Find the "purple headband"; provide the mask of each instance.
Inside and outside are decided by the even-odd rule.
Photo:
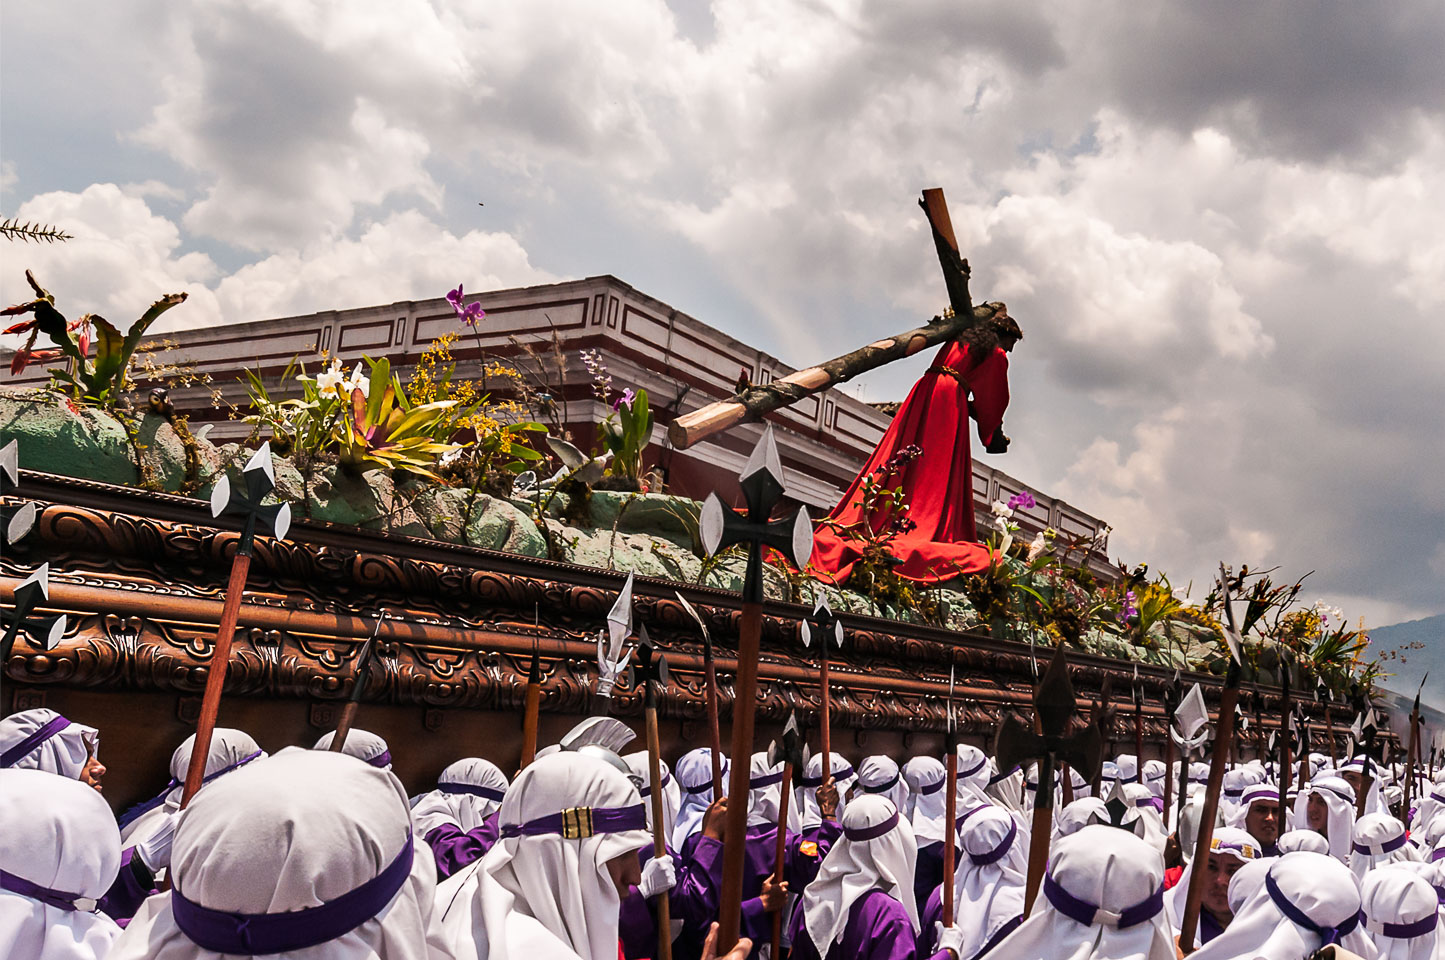
[[[1343,793],[1331,786],[1326,784],[1315,784],[1311,786],[1311,792],[1324,792],[1329,793],[1348,803],[1354,803],[1355,799]]]
[[[584,839],[592,836],[646,829],[645,805],[638,804],[624,808],[574,807],[521,824],[502,824],[499,836],[504,839],[525,836],[561,835],[565,839]]]
[[[760,789],[781,783],[783,776],[782,772],[779,772],[749,779],[749,790],[755,790]]]
[[[1360,919],[1360,913],[1356,912],[1337,926],[1327,927],[1316,923],[1302,910],[1289,900],[1276,883],[1271,869],[1265,876],[1265,886],[1271,899],[1285,917],[1302,927],[1318,934],[1323,938],[1321,946],[1337,944],[1343,936],[1355,929]]]
[[[1092,927],[1101,908],[1073,896],[1058,883],[1051,874],[1046,874],[1043,883],[1043,890],[1050,903],[1061,913],[1081,924]],[[1162,910],[1164,890],[1162,884],[1150,896],[1143,901],[1120,912],[1113,926],[1119,929],[1125,929],[1150,920]]]
[[[992,786],[1005,779],[1011,776],[1020,769],[1018,765],[1015,765],[1006,772],[1001,772],[990,778],[988,785]]]
[[[58,715],[0,755],[0,768],[8,768],[34,750],[41,744],[62,730],[71,725],[71,721],[64,717]]]
[[[919,791],[920,795],[931,795],[938,792],[943,789],[946,781],[944,778],[938,781],[920,786]]]
[[[980,855],[976,855],[970,852],[969,857],[974,864],[980,866],[991,864],[996,862],[1006,855],[1013,844],[1017,834],[1017,824],[1011,820],[1008,832],[996,847],[987,853]]]
[[[1404,832],[1397,836],[1379,844],[1379,854],[1376,853],[1371,844],[1352,843],[1354,852],[1367,856],[1383,854],[1392,852],[1399,849],[1405,845],[1407,839]]]
[[[9,891],[41,902],[47,905],[66,911],[74,911],[95,912],[97,902],[91,898],[85,898],[78,894],[60,891],[45,887],[19,876],[0,869],[0,890]]]
[[[873,785],[862,784],[862,789],[865,793],[874,794],[881,794],[886,793],[894,788],[900,780],[901,773],[898,773],[885,783]]]
[[[970,777],[976,774],[986,766],[988,759],[985,755],[977,764],[965,771],[959,771],[957,775],[960,778]]]
[[[1438,915],[1433,913],[1417,921],[1404,923],[1395,923],[1379,921],[1371,921],[1366,915],[1364,919],[1367,926],[1373,925],[1382,936],[1397,939],[1411,939],[1424,936],[1434,930],[1439,922]]]
[[[463,783],[445,783],[439,782],[437,787],[438,791],[448,794],[466,794],[497,802],[503,801],[504,791],[488,787]]]
[[[640,796],[644,799],[650,798],[651,792],[651,783],[642,785],[639,789]],[[662,777],[662,785],[664,790],[668,784],[672,782],[672,774],[669,772]],[[712,785],[709,782],[708,786]]]
[[[824,781],[823,775],[816,776],[818,777],[806,776],[802,777],[800,781],[801,786],[808,788],[815,788],[821,786]],[[833,773],[833,777],[835,781],[849,778],[854,776],[855,772],[851,765],[845,765],[842,769]]]
[[[864,842],[873,840],[883,836],[892,831],[897,825],[899,821],[899,814],[895,811],[883,821],[875,825],[856,829],[844,828],[844,835],[850,842]]]
[[[176,887],[171,890],[171,910],[177,925],[188,938],[202,948],[225,954],[273,954],[303,949],[341,937],[376,916],[395,896],[409,877],[413,863],[414,841],[409,832],[405,845],[395,859],[376,876],[350,891],[320,905],[287,912],[250,914],[212,909],[190,901]]]
[[[978,812],[990,808],[994,805],[985,803],[974,807],[959,815],[954,826],[957,828],[961,827],[965,821]]]
[[[150,810],[162,804],[169,793],[177,787],[182,785],[181,781],[171,778],[163,789],[156,795],[148,800],[136,804],[124,811],[118,821],[118,825],[123,828]],[[230,772],[262,756],[265,751],[259,750],[231,764],[203,777],[203,785],[226,773]]]
[[[392,762],[392,758],[389,749],[376,756],[368,759],[365,762],[375,767],[384,768]]]

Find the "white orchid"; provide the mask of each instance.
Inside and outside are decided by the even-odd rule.
[[[323,369],[317,376],[315,380],[317,391],[323,395],[337,393],[344,382],[344,374],[341,369],[339,360],[333,359],[329,368]],[[303,381],[309,378],[303,376],[296,379]]]
[[[1031,563],[1037,559],[1042,553],[1046,547],[1046,540],[1044,532],[1040,532],[1029,545],[1027,557],[1027,561]]]
[[[1012,518],[1014,511],[1003,500],[994,500],[991,506],[992,513],[996,518],[1005,519]]]
[[[369,378],[363,374],[362,367],[358,362],[350,378],[340,384],[345,396],[351,395],[353,391],[360,390],[363,396],[369,398]]]

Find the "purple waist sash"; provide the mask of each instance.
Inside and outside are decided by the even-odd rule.
[[[1017,822],[1011,822],[1008,832],[995,848],[983,854],[975,854],[969,852],[969,857],[972,863],[981,866],[994,863],[1003,858],[1012,846],[1017,834]]]
[[[1091,927],[1098,918],[1107,923],[1113,918],[1113,925],[1119,929],[1125,929],[1149,921],[1163,909],[1163,884],[1148,898],[1118,913],[1116,919],[1095,905],[1075,897],[1054,880],[1052,875],[1046,874],[1043,883],[1043,891],[1050,902],[1059,912],[1081,924]],[[1098,917],[1101,912],[1106,914],[1103,918]]]
[[[66,911],[75,911],[94,912],[96,908],[96,900],[77,894],[51,889],[0,869],[0,888],[41,902],[47,905]]]
[[[644,804],[621,808],[597,808],[583,807],[571,808],[521,824],[502,824],[499,836],[504,839],[528,836],[560,835],[567,839],[583,839],[591,836],[646,829],[646,816]]]
[[[62,716],[57,716],[0,755],[0,768],[8,768],[27,755],[52,736],[71,725],[71,721]]]
[[[864,842],[879,838],[892,831],[897,825],[900,819],[896,810],[892,815],[876,825],[859,828],[844,828],[844,837],[852,842]]]
[[[1404,846],[1406,842],[1406,837],[1403,833],[1378,845],[1379,850],[1377,854],[1372,844],[1364,844],[1357,842],[1352,844],[1354,852],[1370,856],[1393,852]]]
[[[491,801],[502,802],[505,793],[498,789],[471,784],[457,783],[438,783],[437,790],[447,794],[464,794],[477,796]]]
[[[1315,922],[1302,910],[1288,899],[1277,884],[1271,872],[1266,874],[1265,885],[1268,895],[1284,916],[1301,927],[1316,933],[1323,937],[1321,946],[1339,943],[1340,938],[1355,929],[1360,920],[1360,913],[1356,913],[1334,927],[1324,926]]]
[[[407,842],[395,859],[375,877],[341,896],[320,905],[287,912],[247,914],[212,909],[190,901],[176,888],[171,891],[171,910],[177,925],[188,938],[202,948],[225,954],[271,954],[303,949],[338,938],[376,916],[398,893],[410,874],[413,862],[414,842],[409,833]]]

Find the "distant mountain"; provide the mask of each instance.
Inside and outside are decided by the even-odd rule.
[[[1429,673],[1421,698],[1427,741],[1445,739],[1445,613],[1421,619],[1369,630],[1371,645],[1375,653],[1383,658],[1392,651],[1399,656],[1383,660],[1383,669],[1392,675],[1386,678],[1380,686],[1397,695],[1391,709],[1393,725],[1402,735],[1407,728],[1400,721],[1400,712],[1407,713],[1422,679]]]

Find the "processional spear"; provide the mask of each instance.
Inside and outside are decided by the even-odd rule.
[[[290,524],[290,506],[285,503],[266,505],[261,502],[275,487],[271,452],[266,441],[242,470],[241,483],[235,489],[224,474],[213,489],[210,502],[213,517],[219,518],[222,514],[236,514],[241,517],[242,527],[231,569],[215,644],[212,653],[190,761],[180,805],[184,809],[201,786],[213,731],[216,722],[236,624],[245,588],[258,523],[269,529],[276,540],[284,540]]]
[[[1181,755],[1181,776],[1174,821],[1176,831],[1183,820],[1183,813],[1188,801],[1190,780],[1188,770],[1194,750],[1203,746],[1209,736],[1208,724],[1209,716],[1201,688],[1196,682],[1184,697],[1173,716],[1179,732],[1175,734],[1174,725],[1170,725],[1169,740],[1179,746]]]
[[[808,760],[806,748],[802,741],[795,715],[790,715],[784,730],[781,746],[776,740],[771,743],[768,752],[768,764],[770,769],[781,762],[783,766],[781,776],[777,818],[773,884],[782,884],[786,852],[787,832],[786,828],[793,777],[796,771],[805,769]],[[784,910],[773,912],[772,924],[771,957],[780,957]]]
[[[1136,754],[1136,783],[1144,783],[1143,768],[1144,764],[1143,747],[1142,708],[1143,690],[1139,675],[1137,662],[1133,669],[1133,676],[1131,685],[1134,713],[1134,723]]]
[[[534,613],[533,649],[525,691],[524,706],[522,747],[518,770],[525,768],[535,759],[540,718],[541,684],[539,622],[539,611]]]
[[[1357,712],[1356,720],[1352,728],[1356,742],[1363,752],[1362,765],[1362,786],[1356,798],[1356,818],[1364,816],[1368,795],[1373,785],[1374,779],[1371,769],[1377,733],[1377,722],[1370,698],[1358,684],[1355,685],[1355,697]]]
[[[681,593],[677,592],[677,598],[684,609],[697,623],[702,633],[704,650],[705,698],[710,737],[712,781],[713,800],[722,797],[723,773],[717,684],[713,648],[709,629],[703,619]]]
[[[1180,682],[1180,675],[1177,668],[1174,675],[1166,686],[1164,697],[1165,721],[1165,778],[1163,788],[1164,813],[1166,820],[1173,806],[1175,753],[1174,734],[1172,719],[1177,708],[1178,689]],[[1183,772],[1187,779],[1187,769]]]
[[[946,772],[945,822],[948,826],[943,849],[944,869],[942,900],[942,919],[944,927],[952,927],[954,923],[954,878],[956,851],[957,827],[958,734],[954,702],[955,678],[955,667],[951,662],[947,710],[945,744],[947,753],[945,762]]]
[[[966,329],[994,318],[1008,316],[1005,304],[995,302],[974,306],[968,293],[969,265],[959,252],[941,188],[924,190],[919,204],[927,215],[944,274],[952,315],[936,317],[926,325],[875,341],[852,352],[763,385],[752,385],[727,400],[715,402],[675,419],[668,430],[668,438],[677,449],[684,449],[742,422],[759,420],[770,412],[847,381],[864,372],[960,337]]]
[[[1290,664],[1287,654],[1282,653],[1280,658],[1281,678],[1281,715],[1280,728],[1281,734],[1280,757],[1281,761],[1280,800],[1281,806],[1288,809],[1289,793],[1293,779],[1293,758],[1292,754],[1293,740],[1290,674]]]
[[[607,617],[605,631],[599,633],[597,644],[599,674],[592,714],[596,716],[607,716],[610,712],[612,693],[617,681],[625,669],[632,655],[631,648],[623,655],[623,647],[633,632],[633,588],[634,574],[630,572],[616,600]]]
[[[1332,690],[1321,681],[1317,688],[1322,694],[1327,736],[1327,742],[1332,768],[1338,768],[1337,746],[1335,740],[1335,734],[1332,721],[1331,708],[1333,694]]]
[[[1241,651],[1243,641],[1237,626],[1229,590],[1229,574],[1221,562],[1220,579],[1225,619],[1223,633],[1230,656],[1220,700],[1217,731],[1212,753],[1204,807],[1201,817],[1193,862],[1202,865],[1206,863],[1210,850],[1229,746],[1232,739],[1242,666]],[[1191,870],[1178,946],[1184,954],[1194,952],[1206,870]]]
[[[805,649],[810,647],[814,628],[821,637],[819,653],[820,673],[820,745],[823,757],[822,784],[832,781],[831,763],[830,680],[827,639],[831,634],[840,648],[843,642],[843,628],[841,622],[833,614],[825,596],[820,596],[810,617],[803,620],[801,626],[801,637]]]
[[[1112,728],[1114,708],[1111,702],[1113,679],[1113,674],[1108,672],[1105,676],[1092,712],[1091,721],[1100,731],[1101,743],[1111,743],[1111,738],[1105,736],[1107,728]],[[1093,796],[1101,798],[1102,776],[1102,762],[1094,773],[1091,782]]]
[[[1005,718],[998,732],[996,754],[999,770],[1006,770],[1037,758],[1038,776],[1030,844],[1024,914],[1031,911],[1046,868],[1052,824],[1055,765],[1062,759],[1089,777],[1101,762],[1102,740],[1098,727],[1091,724],[1076,733],[1069,732],[1077,708],[1064,649],[1060,644],[1050,665],[1035,690],[1033,699],[1037,733],[1011,713]]]
[[[386,619],[386,612],[381,610],[372,633],[359,652],[353,686],[347,702],[343,707],[329,748],[329,752],[341,752],[354,721],[363,692],[369,679],[379,632]]]
[[[1408,820],[1413,790],[1417,776],[1417,771],[1421,758],[1419,739],[1420,713],[1420,701],[1424,683],[1428,680],[1428,670],[1422,679],[1415,698],[1410,716],[1409,735],[1409,744],[1407,752],[1407,761],[1408,777],[1404,792],[1404,816]]]
[[[741,907],[748,805],[740,800],[748,794],[749,766],[744,760],[752,751],[756,698],[756,685],[763,610],[763,548],[770,547],[786,554],[796,568],[804,568],[812,554],[813,532],[806,510],[800,507],[792,519],[768,519],[784,495],[783,473],[771,427],[767,426],[744,468],[739,482],[747,505],[746,514],[724,505],[716,493],[710,494],[702,509],[700,523],[703,545],[709,556],[732,544],[747,544],[748,552],[743,592],[733,713],[729,794],[740,801],[728,804],[717,947],[721,953],[731,949],[737,942]]]
[[[644,712],[649,769],[650,799],[653,829],[653,854],[655,859],[667,855],[664,815],[664,792],[662,783],[660,737],[659,733],[655,686],[667,686],[668,670],[665,658],[655,650],[644,625],[640,630],[633,686],[640,684],[644,692]],[[658,933],[658,960],[672,960],[672,936],[669,893],[665,890],[657,895],[655,902]]]

